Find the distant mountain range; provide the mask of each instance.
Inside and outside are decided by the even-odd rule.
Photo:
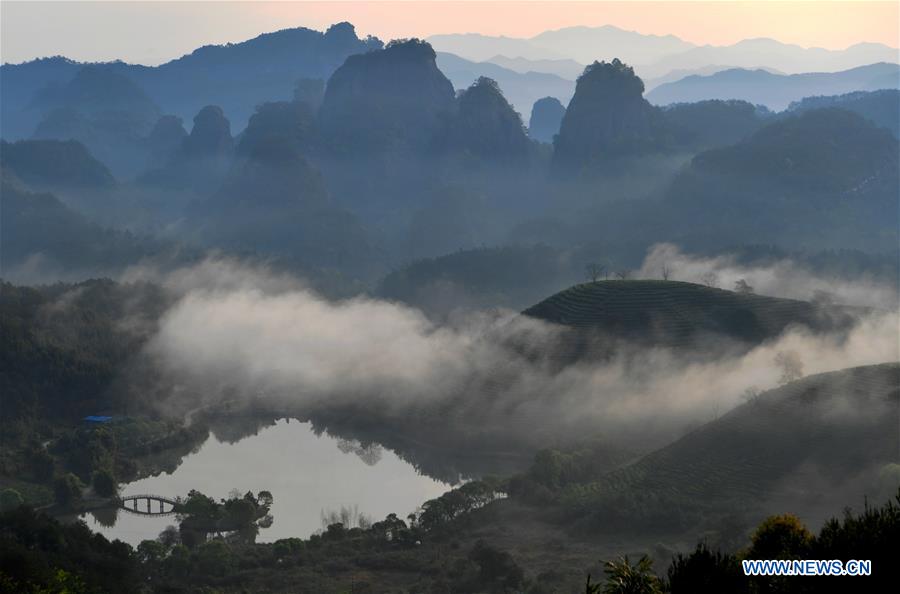
[[[489,62],[474,62],[452,54],[438,52],[437,57],[438,67],[451,81],[456,89],[465,89],[483,75],[495,80],[507,99],[522,116],[524,121],[528,121],[534,102],[546,96],[557,97],[565,106],[574,93],[575,85],[574,79],[567,79],[554,74],[532,71],[520,72]]]
[[[258,104],[267,101],[290,99],[299,79],[309,78],[325,80],[351,55],[382,47],[381,41],[375,38],[358,39],[352,24],[339,23],[322,32],[304,28],[287,29],[262,35],[240,43],[202,47],[189,54],[156,67],[113,62],[105,66],[135,82],[164,112],[177,115],[188,121],[205,105],[214,104],[221,106],[237,130],[242,129]],[[44,114],[40,104],[34,101],[38,93],[67,85],[85,65],[62,57],[55,57],[18,64],[3,64],[0,68],[0,102],[3,136],[8,140],[29,137]]]
[[[900,84],[900,65],[888,63],[878,63],[839,72],[830,73],[826,72],[785,75],[761,70],[729,69],[706,76],[692,75],[673,82],[661,84],[645,95],[649,101],[658,105],[691,102],[712,99],[739,99],[766,106],[774,110],[784,110],[790,103],[806,97],[822,95],[837,95],[855,91],[870,91],[882,89],[896,89]]]
[[[834,72],[877,63],[897,64],[899,51],[880,44],[864,43],[841,50],[805,48],[768,39],[749,39],[729,46],[697,46],[673,36],[646,35],[609,26],[595,27],[573,27],[544,32],[529,39],[468,34],[435,35],[428,39],[438,53],[438,63],[456,88],[465,88],[481,75],[495,79],[513,106],[527,119],[535,100],[551,95],[566,105],[574,89],[574,81],[590,62],[617,58],[633,66],[648,90],[690,75],[709,75],[738,68],[768,70],[773,77],[779,73]],[[240,43],[201,47],[187,55],[156,67],[113,62],[106,66],[134,81],[161,110],[188,121],[206,104],[220,105],[236,131],[242,129],[258,103],[290,98],[299,79],[327,79],[349,56],[383,47],[380,39],[358,37],[351,23],[339,23],[322,32],[301,27],[268,33]],[[85,65],[60,56],[0,67],[0,108],[3,136],[8,140],[30,137],[47,112],[45,99],[67,85]],[[859,83],[814,86],[810,91],[795,91],[755,101],[780,108],[809,94],[834,94],[891,86],[896,76],[890,72],[885,80],[874,76]],[[663,103],[668,101],[660,91],[654,101]],[[699,92],[701,98],[724,96]],[[771,79],[760,78],[766,86]],[[802,87],[803,81],[790,83]]]
[[[512,58],[502,55],[496,55],[484,61],[492,63],[522,74],[532,72],[553,74],[573,81],[584,72],[585,64],[569,59],[551,59],[531,60],[520,57]]]
[[[673,36],[644,35],[610,26],[596,27],[572,27],[542,33],[529,39],[467,34],[438,35],[427,38],[438,52],[451,52],[472,61],[491,61],[518,70],[522,69],[511,62],[521,59],[541,64],[533,70],[565,75],[573,68],[566,60],[588,65],[596,60],[610,60],[615,57],[633,66],[641,77],[649,80],[661,77],[678,70],[698,70],[714,65],[733,68],[772,69],[791,74],[805,72],[833,72],[879,62],[897,63],[900,59],[897,49],[876,43],[860,43],[841,50],[829,50],[821,48],[808,48],[764,38],[744,40],[728,46],[697,46]]]
[[[694,45],[672,36],[645,35],[611,26],[596,27],[572,27],[551,31],[547,31],[528,39],[489,36],[477,34],[459,34],[437,35],[427,38],[437,51],[450,52],[475,61],[485,61],[497,55],[532,60],[552,60],[569,59],[586,64],[599,60],[609,60],[616,57],[629,63],[646,64],[655,62],[667,56],[693,49]]]
[[[879,62],[897,63],[900,59],[898,49],[875,43],[863,43],[854,45],[842,50],[829,50],[821,48],[804,48],[797,45],[787,44],[771,39],[762,38],[745,40],[729,46],[704,46],[694,48],[682,53],[669,56],[651,64],[639,65],[637,69],[642,76],[657,77],[677,69],[690,69],[703,67],[710,64],[727,64],[734,67],[755,69],[762,68],[774,69],[789,74],[808,72],[834,72]]]

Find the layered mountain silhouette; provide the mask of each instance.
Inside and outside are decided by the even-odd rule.
[[[209,191],[217,188],[229,168],[235,149],[235,145],[230,123],[219,106],[209,105],[201,109],[193,119],[193,124],[190,134],[182,136],[175,130],[170,130],[171,152],[162,159],[163,163],[161,167],[147,171],[138,179],[141,184],[162,188],[193,189],[201,191]],[[180,142],[174,143],[175,136],[181,136]],[[176,122],[169,122],[170,127]]]
[[[791,103],[806,97],[818,95],[836,95],[856,91],[868,91],[882,89],[897,89],[900,85],[900,64],[879,63],[834,73],[811,73],[787,75],[773,73],[763,70],[730,69],[704,76],[695,75],[658,86],[647,94],[647,100],[658,105],[714,99],[737,99],[764,105],[773,110],[783,110]]]
[[[482,76],[496,81],[509,101],[520,114],[526,115],[535,101],[544,96],[554,96],[566,104],[574,93],[575,85],[574,80],[583,70],[582,66],[572,78],[565,78],[556,74],[532,71],[522,73],[490,62],[473,62],[448,53],[437,53],[437,65],[451,81],[456,89],[465,89]]]
[[[663,114],[672,137],[679,146],[695,150],[706,149],[731,145],[746,138],[765,124],[774,115],[769,112],[745,101],[733,100],[709,100],[692,103],[683,103],[670,105],[663,109]]]
[[[703,235],[723,243],[733,243],[736,237],[812,247],[822,242],[866,249],[891,249],[896,246],[898,206],[897,199],[899,153],[897,140],[890,132],[849,111],[830,108],[805,111],[773,122],[738,144],[701,153],[692,160],[690,167],[676,178],[667,194],[671,211],[666,215],[683,240],[692,235]]]
[[[531,60],[521,57],[510,57],[503,55],[496,55],[484,61],[524,74],[531,72],[553,74],[565,79],[574,81],[583,72],[585,65],[574,60],[568,59],[545,59]]]
[[[198,201],[189,207],[186,232],[205,244],[234,250],[294,257],[303,263],[319,266],[343,266],[358,270],[368,265],[373,257],[368,240],[357,219],[332,203],[320,172],[305,159],[291,138],[281,135],[266,135],[247,145],[233,164],[221,188],[210,197]]]
[[[161,253],[165,247],[161,242],[138,237],[128,232],[108,229],[91,222],[65,205],[52,194],[32,192],[3,164],[0,192],[4,198],[0,202],[0,235],[3,239],[3,248],[0,252],[0,263],[5,279],[34,284],[63,279],[109,275],[145,257]]]
[[[319,113],[320,127],[337,153],[351,153],[374,149],[409,149],[424,146],[438,128],[441,114],[452,112],[454,108],[454,91],[451,83],[437,67],[435,62],[436,54],[430,45],[418,39],[389,43],[385,49],[349,57],[329,80]]]
[[[879,126],[890,130],[896,137],[900,137],[900,90],[894,89],[887,89],[877,91],[867,92],[861,91],[835,96],[825,96],[807,97],[798,102],[791,103],[788,111],[797,112],[826,107],[838,107],[858,114]]]
[[[529,135],[533,138],[542,142],[552,143],[555,136],[559,131],[566,109],[556,97],[545,97],[535,102],[532,108],[529,123]]]
[[[115,183],[115,179],[106,167],[92,156],[83,144],[74,140],[63,141],[53,140],[29,140],[10,143],[0,140],[0,159],[4,168],[14,173],[16,177],[34,187],[59,187],[85,189],[89,188],[100,189],[112,187]]]
[[[654,78],[675,70],[701,68],[711,64],[728,65],[734,68],[753,69],[773,69],[790,74],[809,72],[835,72],[880,62],[897,63],[897,49],[876,43],[859,43],[842,50],[831,50],[820,48],[807,48],[766,38],[744,40],[728,46],[715,46],[709,45],[693,48],[663,58],[640,69],[641,75]]]
[[[691,49],[694,45],[670,35],[666,36],[644,35],[607,25],[598,27],[568,27],[553,31],[547,31],[528,39],[469,34],[434,35],[428,38],[437,50],[450,52],[471,60],[486,61],[497,55],[530,60],[549,60],[570,59],[586,65],[599,60],[611,60],[617,57],[631,63],[642,64],[654,62],[666,56]]]
[[[428,38],[437,51],[452,53],[472,61],[492,61],[497,56],[502,57],[495,63],[517,70],[509,60],[521,59],[546,64],[553,61],[572,60],[585,64],[618,58],[632,65],[641,76],[649,80],[663,77],[674,71],[695,71],[713,66],[717,68],[772,69],[790,74],[808,72],[834,72],[880,62],[897,63],[897,49],[876,43],[860,43],[841,50],[829,50],[821,48],[807,48],[766,38],[750,39],[725,46],[697,46],[673,36],[644,35],[610,26],[595,27],[571,27],[545,32],[531,38],[516,38],[469,34],[436,35]],[[538,72],[564,73],[544,67],[531,69]]]
[[[556,172],[566,171],[581,174],[604,167],[621,158],[657,152],[665,142],[666,131],[660,112],[643,98],[643,83],[635,74],[633,69],[615,58],[612,62],[596,62],[586,68],[584,74],[578,79],[575,93],[565,112],[558,136],[554,143],[553,165]]]
[[[506,100],[496,81],[485,77],[481,77],[457,97],[455,114],[447,120],[446,128],[441,134],[440,142],[444,150],[463,153],[464,158],[471,157],[479,161],[485,161],[500,164],[524,164],[529,154],[531,144],[526,134],[521,117]]]
[[[243,128],[257,105],[266,101],[290,99],[299,79],[327,79],[350,55],[380,48],[383,44],[376,38],[359,39],[350,23],[339,23],[322,32],[304,28],[287,29],[265,34],[240,43],[204,46],[187,55],[155,67],[114,62],[102,66],[130,79],[167,112],[188,120],[205,105],[219,104],[233,121],[237,129]],[[83,65],[59,57],[0,67],[3,136],[9,139],[30,136],[36,123],[31,106],[32,99],[49,85],[65,86]]]
[[[160,115],[160,109],[141,88],[128,77],[116,71],[113,67],[88,65],[80,69],[70,81],[63,85],[46,87],[36,94],[31,106],[44,114],[33,133],[35,138],[64,140],[75,139],[85,145],[118,175],[129,176],[138,172],[142,140],[149,134]]]

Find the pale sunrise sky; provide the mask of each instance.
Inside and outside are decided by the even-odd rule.
[[[43,56],[62,55],[81,61],[99,61],[119,58],[134,63],[157,64],[188,53],[200,45],[243,41],[264,32],[299,26],[320,29],[344,20],[352,22],[360,35],[373,34],[386,41],[392,38],[468,32],[528,38],[545,30],[577,25],[598,26],[607,24],[647,34],[672,34],[692,43],[725,45],[747,38],[768,37],[799,45],[841,49],[858,42],[879,42],[896,48],[900,43],[900,2],[761,1],[749,2],[710,1],[706,2],[664,1],[660,2],[522,1],[438,1],[224,2],[220,0],[183,2],[128,1],[108,2],[56,1],[4,1],[0,1],[0,61],[15,63]]]

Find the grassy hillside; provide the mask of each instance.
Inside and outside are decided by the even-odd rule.
[[[849,494],[876,496],[878,470],[898,461],[897,417],[900,410],[900,363],[889,363],[815,375],[759,395],[729,413],[628,466],[615,470],[588,484],[569,485],[563,499],[570,511],[591,518],[591,526],[624,526],[684,529],[717,515],[736,514],[757,515],[767,509],[767,504],[814,518],[816,507],[839,507]]]
[[[700,347],[712,340],[733,342],[749,346],[774,338],[793,325],[804,326],[819,332],[849,327],[853,318],[846,310],[824,310],[807,302],[734,292],[681,281],[637,280],[615,280],[580,284],[556,294],[524,311],[525,315],[577,330],[571,337],[569,347],[582,349],[611,340],[628,340],[639,344],[669,347]]]

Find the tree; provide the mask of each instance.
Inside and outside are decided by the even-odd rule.
[[[783,514],[769,517],[759,525],[751,538],[751,546],[747,554],[748,559],[798,559],[803,558],[808,554],[814,537],[797,516],[790,514]]]
[[[671,274],[671,269],[665,264],[663,264],[661,268],[661,273],[663,280],[669,280],[669,278]]]
[[[781,351],[776,354],[774,361],[775,365],[781,369],[781,376],[778,384],[783,385],[803,377],[803,363],[798,354],[794,351]]]
[[[708,287],[712,287],[713,288],[718,286],[718,274],[713,271],[710,271],[703,274],[700,278],[701,282]]]
[[[469,554],[469,558],[479,566],[479,581],[482,586],[487,587],[494,591],[506,592],[519,590],[524,582],[524,572],[515,562],[509,553],[493,548],[482,540],[478,540]]]
[[[111,472],[107,469],[101,469],[94,472],[92,479],[94,490],[98,495],[105,497],[111,497],[115,495],[117,490],[117,484]]]
[[[753,287],[744,279],[739,279],[734,286],[734,291],[738,293],[745,294],[752,294],[755,292]]]
[[[674,594],[717,594],[721,593],[738,594],[748,592],[748,581],[743,574],[740,563],[735,556],[711,551],[705,543],[699,543],[694,551],[689,555],[676,554],[667,572],[667,592]]]
[[[81,500],[82,494],[82,485],[78,477],[71,473],[57,477],[54,482],[54,495],[57,503],[63,506],[69,506]]]
[[[586,277],[592,282],[597,282],[603,274],[605,270],[604,266],[600,264],[592,262],[587,264],[585,268]]]
[[[272,493],[266,490],[258,492],[257,501],[259,505],[266,508],[270,508],[272,506],[274,499]]]
[[[8,488],[0,492],[0,511],[5,511],[13,509],[21,505],[24,501],[22,496],[16,489]]]
[[[662,594],[660,579],[652,572],[652,561],[644,554],[635,565],[631,564],[627,556],[622,557],[613,561],[604,562],[604,571],[608,577],[603,589],[604,594]]]
[[[155,540],[144,540],[137,546],[136,551],[139,560],[144,563],[160,563],[166,556],[167,552],[167,547],[160,542]]]
[[[630,275],[629,271],[623,269],[616,272],[615,275],[619,280],[626,280],[628,279]]]
[[[162,545],[168,549],[171,548],[180,543],[180,535],[178,530],[174,525],[169,525],[158,535],[157,539]]]

